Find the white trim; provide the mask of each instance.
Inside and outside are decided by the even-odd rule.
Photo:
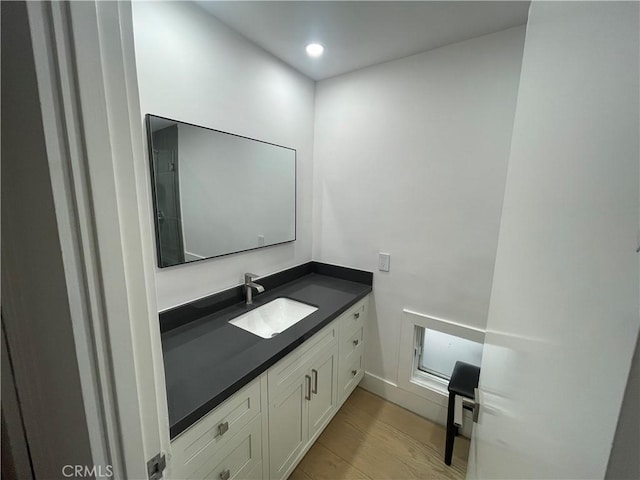
[[[447,401],[446,397],[428,399],[423,396],[404,390],[394,383],[384,379],[369,372],[365,372],[364,377],[359,386],[387,400],[434,422],[442,426],[446,426],[447,407]],[[472,417],[466,410],[463,415],[463,428],[459,431],[465,437],[470,438],[472,429]]]
[[[448,396],[447,384],[434,376],[422,373],[417,368],[415,352],[416,327],[431,329],[480,343],[484,343],[485,331],[478,328],[436,317],[421,314],[404,308],[402,314],[397,379],[398,377],[398,388],[438,404],[446,408]]]
[[[151,221],[139,213],[147,204],[146,170],[135,66],[131,6],[129,2],[28,2],[48,156],[70,305],[84,400],[94,459],[110,461],[116,478],[147,478],[146,460],[159,452],[169,450],[169,426],[155,294]]]
[[[446,397],[448,396],[448,381],[436,376],[420,370],[417,365],[414,364],[412,372],[411,381],[412,383],[421,387],[429,389]]]
[[[160,452],[166,454],[167,465],[171,458],[168,409],[163,357],[156,293],[155,278],[156,261],[154,221],[153,216],[143,212],[152,213],[151,187],[148,181],[148,165],[146,137],[140,106],[135,56],[133,16],[131,1],[114,2],[118,6],[119,30],[121,43],[119,51],[114,52],[116,59],[122,56],[123,69],[122,73],[126,95],[122,102],[128,112],[129,124],[121,131],[124,135],[128,133],[132,151],[135,183],[131,188],[135,193],[137,205],[136,213],[138,218],[132,222],[137,225],[139,234],[141,269],[146,287],[147,322],[133,322],[132,326],[138,331],[134,335],[137,339],[138,353],[137,357],[145,363],[138,373],[138,381],[144,394],[142,411],[147,454],[145,460]],[[113,60],[106,63],[108,71]]]
[[[415,312],[407,309],[403,309],[402,317],[404,322],[413,322],[414,325],[438,331],[479,343],[484,343],[485,334],[485,330],[448,320]]]
[[[123,474],[119,428],[113,405],[113,389],[109,378],[112,374],[105,341],[104,323],[98,320],[102,316],[98,268],[93,253],[95,248],[93,236],[91,201],[85,185],[86,168],[83,161],[82,128],[77,109],[77,93],[73,75],[73,65],[68,13],[63,3],[28,2],[27,5],[38,84],[47,153],[60,240],[77,358],[94,465],[112,465],[114,474]]]

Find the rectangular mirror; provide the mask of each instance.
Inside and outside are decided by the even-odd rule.
[[[158,261],[158,267],[166,267],[292,241],[296,239],[296,151],[293,149],[153,115],[146,115]]]

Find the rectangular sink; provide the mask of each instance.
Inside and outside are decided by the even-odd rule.
[[[274,300],[237,317],[228,322],[247,331],[263,338],[271,338],[294,325],[317,310],[318,308],[304,303],[285,298],[278,298]]]

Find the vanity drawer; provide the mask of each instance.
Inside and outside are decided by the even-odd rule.
[[[242,429],[238,433],[232,440],[214,455],[207,458],[200,466],[193,470],[189,469],[184,470],[179,478],[220,480],[262,479],[262,427],[261,418],[257,417]]]
[[[358,384],[364,375],[363,360],[363,350],[359,348],[349,359],[348,361],[341,362],[338,377],[338,393],[341,403],[348,397]]]
[[[314,358],[327,347],[337,342],[338,334],[338,322],[334,321],[309,339],[291,353],[278,362],[268,370],[268,383],[270,391],[278,391],[282,388],[286,388],[290,383],[298,381],[299,375],[307,369],[311,361]]]
[[[363,327],[367,311],[367,296],[349,309],[340,317],[341,329],[341,336],[344,340],[345,337],[350,337],[354,332]]]
[[[257,378],[200,420],[172,442],[172,464],[176,466],[176,471],[185,473],[199,471],[212,456],[216,455],[235,439],[236,435],[255,418],[259,424],[261,408],[260,387],[260,378]]]
[[[351,356],[362,351],[364,338],[364,327],[359,328],[349,336],[344,336],[341,341],[340,348],[340,358],[341,362],[349,362]]]

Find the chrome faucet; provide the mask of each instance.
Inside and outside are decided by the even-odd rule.
[[[244,273],[244,285],[246,293],[246,305],[250,305],[254,302],[252,297],[253,295],[252,289],[256,289],[257,293],[261,293],[264,292],[264,287],[254,282],[253,283],[253,279],[258,277],[258,275],[250,273]]]

